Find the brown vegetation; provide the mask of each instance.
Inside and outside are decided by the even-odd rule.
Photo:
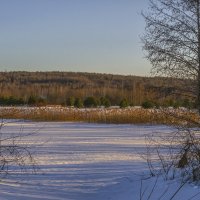
[[[180,102],[188,101],[192,101],[193,99],[187,96],[186,87],[190,87],[190,83],[185,84],[187,80],[182,81],[177,79],[155,77],[153,78],[147,77],[127,76],[107,74],[85,73],[61,72],[0,72],[0,86],[1,92],[0,97],[5,104],[13,105],[20,104],[20,102],[31,103],[35,97],[37,104],[42,105],[48,104],[49,105],[66,105],[68,98],[72,97],[81,99],[83,101],[88,97],[92,96],[98,98],[105,97],[110,100],[111,105],[119,105],[122,99],[127,99],[130,105],[140,105],[145,101],[150,101],[167,106],[171,106]],[[184,88],[185,91],[180,90],[180,88]],[[182,87],[183,83],[184,87]]]
[[[160,124],[175,125],[189,123],[195,125],[195,122],[198,122],[200,116],[193,112],[188,110],[174,109],[149,109],[137,108],[137,107],[121,109],[119,108],[89,108],[91,109],[84,108],[80,109],[74,108],[70,108],[58,106],[54,106],[50,107],[1,107],[1,113],[2,117],[7,118],[24,119],[28,119],[38,121],[71,121],[86,122],[99,123],[132,124]]]

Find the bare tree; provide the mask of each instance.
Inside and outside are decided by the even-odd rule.
[[[199,113],[200,113],[200,0],[149,0],[150,4],[148,12],[141,13],[145,17],[146,25],[146,31],[142,38],[144,44],[144,48],[147,52],[147,59],[151,62],[152,66],[152,72],[157,75],[163,75],[172,77],[181,78],[187,79],[192,81],[192,94],[196,102]]]

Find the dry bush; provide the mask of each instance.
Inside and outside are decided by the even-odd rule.
[[[151,179],[156,180],[144,189],[143,184],[147,179],[141,179],[140,200],[147,200],[154,199],[154,194],[158,194],[158,190],[157,187],[158,183],[158,179],[162,178],[165,180],[171,180],[176,179],[180,183],[179,186],[171,195],[168,187],[166,190],[160,191],[158,199],[166,199],[165,196],[169,196],[169,200],[175,199],[177,195],[184,186],[185,184],[190,183],[200,184],[200,125],[198,122],[198,117],[191,115],[185,116],[179,113],[174,113],[171,115],[168,111],[168,117],[173,116],[173,118],[179,122],[177,127],[171,127],[171,131],[164,133],[156,132],[150,135],[146,135],[146,155],[144,152],[142,156],[146,161],[149,169]],[[186,200],[191,200],[199,196],[200,196],[199,190],[198,192]]]
[[[176,177],[181,178],[185,181],[200,182],[200,132],[199,128],[178,127],[176,131],[171,132],[167,133],[155,133],[151,135],[146,136],[146,154],[142,156],[147,162],[151,176],[157,176],[162,175],[165,180],[172,179]]]
[[[36,164],[35,160],[31,151],[32,145],[29,144],[31,143],[26,142],[28,138],[32,135],[36,133],[37,132],[31,133],[23,133],[22,129],[20,128],[19,132],[9,132],[5,131],[7,126],[10,122],[5,122],[7,121],[2,120],[0,127],[0,178],[3,178],[8,175],[11,174],[16,171],[20,171],[24,173],[27,172],[36,172]]]

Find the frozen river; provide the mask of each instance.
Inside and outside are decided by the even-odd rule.
[[[37,132],[28,138],[27,142],[33,144],[33,152],[39,168],[37,174],[28,175],[18,174],[14,174],[1,183],[0,190],[0,200],[14,200],[50,199],[55,200],[95,200],[120,199],[122,200],[137,199],[139,192],[140,176],[146,169],[146,163],[142,160],[140,155],[144,150],[145,145],[144,138],[144,134],[149,134],[158,131],[168,131],[167,126],[112,125],[90,124],[85,123],[43,122],[38,123],[34,122],[22,122],[18,123],[10,123],[3,128],[1,132],[21,132],[26,133]]]

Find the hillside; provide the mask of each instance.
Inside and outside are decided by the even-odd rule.
[[[118,105],[122,99],[126,98],[131,105],[141,105],[142,102],[149,100],[157,103],[166,104],[185,101],[185,95],[179,90],[185,81],[168,78],[158,77],[148,77],[128,76],[108,74],[89,73],[61,72],[53,71],[55,72],[29,72],[19,71],[17,72],[0,72],[0,87],[1,91],[0,98],[6,98],[11,97],[20,99],[25,102],[32,96],[43,99],[46,104],[61,104],[65,105],[69,97],[84,99],[89,96],[93,96],[97,98],[106,97],[109,99],[112,105]]]

